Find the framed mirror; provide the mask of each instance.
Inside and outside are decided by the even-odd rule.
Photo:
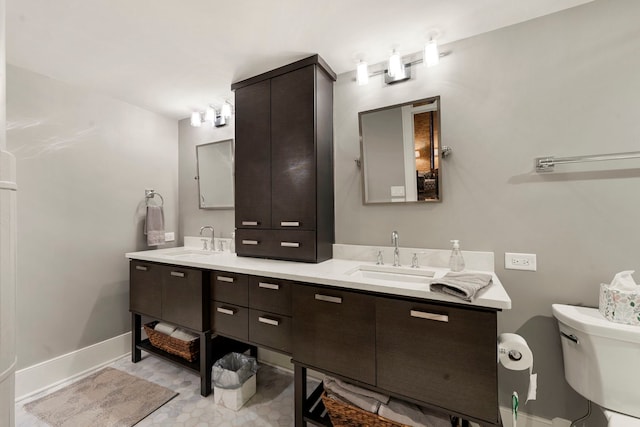
[[[441,145],[440,130],[440,97],[436,96],[359,113],[362,181],[363,181],[363,204],[390,203],[439,202],[441,198],[440,187],[440,149]]]
[[[234,205],[233,149],[233,140],[229,139],[196,146],[197,168],[197,176],[199,195],[199,207],[202,209],[233,209]]]

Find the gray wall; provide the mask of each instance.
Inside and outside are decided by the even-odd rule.
[[[142,233],[142,221],[145,209],[144,188],[153,188],[164,196],[166,231],[176,230],[178,198],[177,125],[175,121],[125,103],[12,66],[7,67],[7,100],[8,150],[16,155],[19,185],[18,208],[17,349],[20,369],[127,332],[130,328],[128,309],[128,264],[124,252],[148,249]]]
[[[179,121],[179,202],[180,233],[181,239],[185,236],[197,236],[201,227],[205,225],[214,225],[216,237],[229,237],[234,230],[234,209],[219,210],[199,209],[198,183],[195,179],[197,173],[196,146],[202,144],[234,138],[234,124],[232,118],[225,127],[217,128],[204,124],[198,128],[191,126],[189,118]]]
[[[627,269],[640,271],[638,248],[640,200],[640,159],[617,163],[561,166],[555,174],[541,175],[533,172],[534,157],[545,155],[566,156],[637,150],[639,141],[640,35],[637,18],[640,14],[640,2],[632,0],[600,1],[445,46],[451,53],[435,68],[416,67],[417,79],[385,88],[374,79],[365,87],[353,83],[353,74],[340,75],[335,87],[336,238],[338,243],[388,245],[391,230],[398,230],[402,247],[450,248],[449,239],[461,239],[462,249],[496,252],[496,271],[513,301],[513,309],[499,314],[499,331],[522,333],[534,351],[538,381],[538,400],[521,406],[522,411],[545,417],[576,418],[586,412],[586,403],[564,382],[560,344],[551,310],[551,303],[598,305],[598,284],[610,281],[615,273]],[[436,95],[442,96],[442,144],[453,147],[453,155],[442,162],[442,203],[402,206],[362,206],[360,175],[353,161],[359,156],[357,112]],[[521,272],[504,269],[504,251],[537,253],[538,272]],[[500,369],[501,403],[508,406],[511,391],[526,392],[526,374]]]

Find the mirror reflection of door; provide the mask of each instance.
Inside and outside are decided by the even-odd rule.
[[[232,209],[234,205],[233,170],[233,140],[225,140],[196,146],[197,170],[198,175],[199,205],[200,209]]]

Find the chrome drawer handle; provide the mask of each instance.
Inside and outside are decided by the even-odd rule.
[[[281,223],[280,225],[284,227],[299,227],[300,225],[301,224],[297,221],[281,221]]]
[[[217,311],[221,313],[227,315],[231,315],[232,317],[235,313],[234,310],[222,308],[223,307],[219,307],[218,309],[217,307]]]
[[[137,265],[136,268],[136,270],[144,271],[148,271],[148,268],[145,266]]]
[[[170,275],[176,277],[184,278],[185,277],[185,273],[181,272],[173,271],[171,271]]]
[[[256,221],[242,221],[242,225],[245,226],[257,226],[258,224],[258,222]]]
[[[230,283],[234,282],[235,279],[231,277],[223,276],[217,276],[217,280],[222,282],[226,282]]]
[[[435,313],[431,313],[415,310],[411,310],[410,313],[411,317],[421,318],[424,319],[437,321],[444,322],[448,322],[448,315],[437,314]]]
[[[568,334],[562,331],[560,331],[562,337],[567,339],[577,344],[579,344],[579,340],[578,339],[575,335],[571,334]]]
[[[256,240],[242,240],[242,244],[245,245],[257,245],[260,243]]]
[[[329,302],[333,303],[340,304],[342,303],[342,299],[341,297],[337,297],[329,296],[321,294],[315,294],[315,299],[321,301]]]
[[[258,320],[259,322],[275,326],[277,326],[279,325],[279,321],[277,320],[271,319],[264,317],[258,317]]]
[[[274,290],[279,290],[280,286],[277,284],[268,283],[264,282],[259,282],[259,287],[262,288]]]
[[[296,248],[300,247],[300,243],[294,242],[281,242],[281,247],[289,247]]]

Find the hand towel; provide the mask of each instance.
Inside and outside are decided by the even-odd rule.
[[[478,273],[450,272],[445,274],[442,278],[431,280],[430,285],[431,291],[439,292],[449,294],[460,298],[467,301],[473,301],[480,290],[492,284],[492,274]]]
[[[328,394],[333,394],[353,405],[359,408],[372,413],[377,413],[380,406],[381,402],[371,397],[365,395],[350,391],[338,385],[335,379],[330,377],[325,377],[323,381],[323,385]]]
[[[379,416],[399,423],[405,425],[413,427],[451,427],[451,421],[448,415],[429,410],[429,409],[396,399],[391,398],[388,404],[381,405],[378,412]]]
[[[199,336],[197,335],[182,329],[178,328],[170,334],[171,337],[184,341],[188,342],[198,338]]]
[[[166,335],[170,335],[176,330],[176,326],[166,323],[160,322],[155,325],[154,330],[155,330],[162,333]]]
[[[144,233],[147,237],[147,242],[148,246],[157,246],[165,243],[164,218],[163,210],[162,206],[147,206],[146,217],[144,228]]]

